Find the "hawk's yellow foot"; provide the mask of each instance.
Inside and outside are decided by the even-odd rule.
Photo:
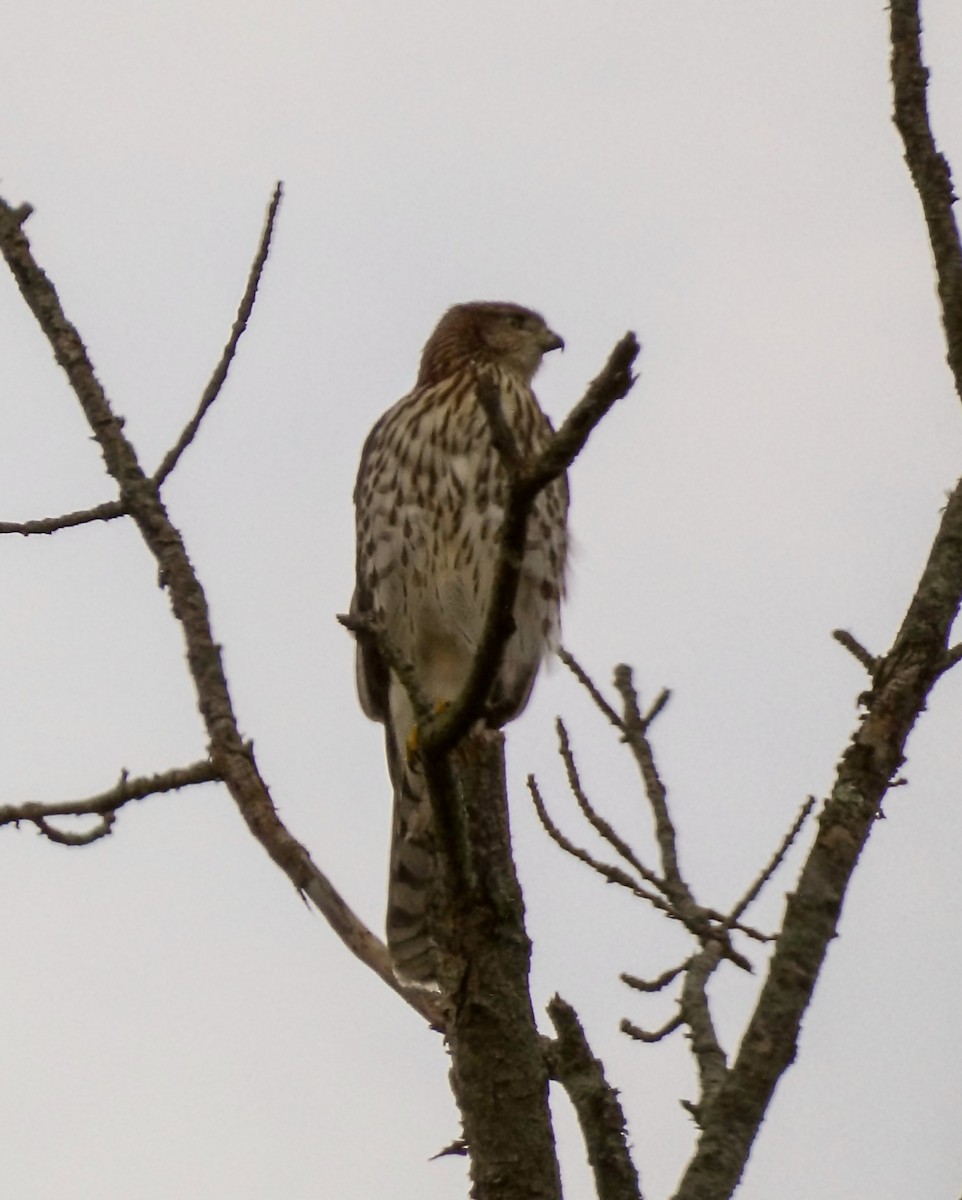
[[[409,766],[419,751],[420,735],[420,731],[418,725],[413,725],[405,741],[406,759]],[[451,702],[446,700],[440,700],[434,703],[434,715],[438,715],[444,711],[449,707]]]

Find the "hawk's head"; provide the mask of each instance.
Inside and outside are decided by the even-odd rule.
[[[537,370],[545,353],[564,346],[563,339],[553,332],[538,313],[513,303],[480,301],[455,305],[444,314],[424,348],[417,386],[431,385],[461,370],[470,363],[496,365],[516,373],[528,384]]]

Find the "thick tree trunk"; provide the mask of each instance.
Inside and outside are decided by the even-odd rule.
[[[450,862],[450,923],[443,936],[454,967],[447,1035],[452,1060],[451,1083],[460,1108],[471,1161],[473,1200],[560,1200],[560,1181],[548,1104],[548,1075],[529,995],[530,942],[525,930],[523,901],[511,853],[502,734],[490,731],[469,736],[452,755],[447,799],[454,799],[458,815],[453,832],[456,844],[447,848]]]

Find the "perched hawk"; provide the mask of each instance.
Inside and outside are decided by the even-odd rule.
[[[480,372],[491,376],[499,386],[502,408],[522,454],[539,451],[552,431],[530,385],[545,353],[564,345],[539,314],[512,303],[476,302],[454,306],[444,315],[425,346],[415,387],[377,422],[364,444],[356,486],[356,585],[351,612],[374,618],[402,660],[412,666],[423,695],[434,705],[454,699],[466,681],[485,622],[499,543],[507,481],[475,391]],[[357,650],[357,685],[364,713],[386,726],[387,760],[395,793],[386,936],[398,976],[419,983],[433,979],[433,948],[424,926],[434,867],[432,817],[423,777],[408,759],[408,740],[415,721],[407,692],[387,666],[373,637],[360,633]],[[515,628],[487,703],[487,723],[497,728],[520,714],[528,700],[540,661],[557,638],[566,555],[567,483],[562,477],[539,495],[529,519],[527,542],[514,612]]]

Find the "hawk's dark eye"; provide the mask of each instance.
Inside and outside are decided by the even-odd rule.
[[[514,328],[524,328],[526,324],[526,317],[522,314],[514,313],[507,316],[508,324]]]

